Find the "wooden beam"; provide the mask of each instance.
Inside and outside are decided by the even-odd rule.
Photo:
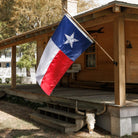
[[[114,56],[115,62],[116,60],[118,64],[114,66],[114,86],[115,90],[114,88],[115,94],[115,104],[121,106],[125,105],[126,100],[126,96],[125,81],[125,38],[124,34],[125,36],[124,29],[124,17],[122,16],[117,16],[119,17],[115,18],[114,25]]]
[[[132,14],[138,14],[138,6],[136,9],[132,8],[127,8],[125,9],[125,13]]]
[[[10,74],[12,74],[11,79],[11,86],[12,88],[16,88],[16,46],[12,47],[12,71],[11,69],[12,73]]]
[[[86,30],[88,30],[93,27],[95,26],[102,25],[106,23],[109,23],[114,21],[114,18],[117,16],[114,14],[110,14],[110,16],[102,17],[96,18],[98,19],[90,20],[89,22],[85,22],[81,24],[84,28],[85,27]]]
[[[138,21],[138,14],[126,14],[128,13],[124,14],[125,20],[128,21]]]
[[[2,49],[11,47],[17,45],[33,41],[35,41],[40,38],[41,38],[47,34],[53,33],[56,28],[57,28],[57,24],[52,24],[54,25],[43,27],[42,27],[39,29],[34,30],[26,32],[17,36],[14,36],[10,38],[5,39],[0,41],[0,50]]]

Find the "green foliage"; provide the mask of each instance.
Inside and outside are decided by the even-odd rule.
[[[28,0],[17,0],[15,6],[14,6],[16,10],[15,14],[17,18],[18,16],[17,24],[18,26],[17,33],[19,33],[33,29],[39,27],[46,25],[48,25],[56,22],[60,20],[62,16],[61,4],[61,0]]]
[[[1,0],[0,3],[0,33],[1,31],[0,39],[4,39],[12,36],[16,34],[16,28],[15,30],[16,26],[16,18],[12,18],[14,17],[15,8],[14,10],[15,1],[13,0]]]
[[[36,45],[35,42],[30,42],[32,43],[26,43],[21,45],[19,49],[22,54],[22,56],[18,62],[17,63],[17,67],[21,68],[20,69],[24,68],[28,69],[26,70],[29,71],[31,67],[35,67],[36,63],[35,54],[36,49]]]
[[[24,78],[17,75],[16,76],[16,83],[21,84],[21,79]]]
[[[2,84],[2,79],[0,77],[0,84]]]
[[[35,29],[35,28],[54,23],[60,20],[62,16],[61,0],[19,0],[1,0],[0,3],[0,40],[16,35],[29,30]]]
[[[5,81],[8,85],[9,84],[11,80],[11,78],[6,78]]]

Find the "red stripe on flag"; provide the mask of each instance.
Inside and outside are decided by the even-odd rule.
[[[72,65],[73,61],[69,58],[60,50],[54,58],[49,66],[49,67],[46,73],[43,78],[41,83],[41,87],[43,90],[47,95],[50,95],[57,84],[62,77],[70,66]]]

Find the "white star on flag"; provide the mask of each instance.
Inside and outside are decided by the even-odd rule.
[[[74,38],[74,33],[70,36],[66,34],[65,35],[66,39],[67,39],[64,44],[70,44],[71,48],[73,48],[73,43],[78,41],[80,41]]]

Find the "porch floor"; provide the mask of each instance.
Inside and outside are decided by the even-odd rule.
[[[39,100],[43,102],[44,102],[48,99],[52,98],[53,97],[58,98],[62,98],[71,100],[75,100],[80,101],[92,103],[103,104],[114,106],[115,106],[114,101],[114,92],[112,91],[94,90],[90,89],[74,88],[67,88],[59,87],[55,88],[51,96],[47,96],[41,89],[38,85],[20,85],[22,86],[17,86],[17,88],[15,89],[7,88],[3,88],[6,93],[12,95],[18,96],[26,98],[33,100]],[[131,93],[127,93],[126,96],[126,106],[138,106],[138,94],[134,93],[136,94]]]

